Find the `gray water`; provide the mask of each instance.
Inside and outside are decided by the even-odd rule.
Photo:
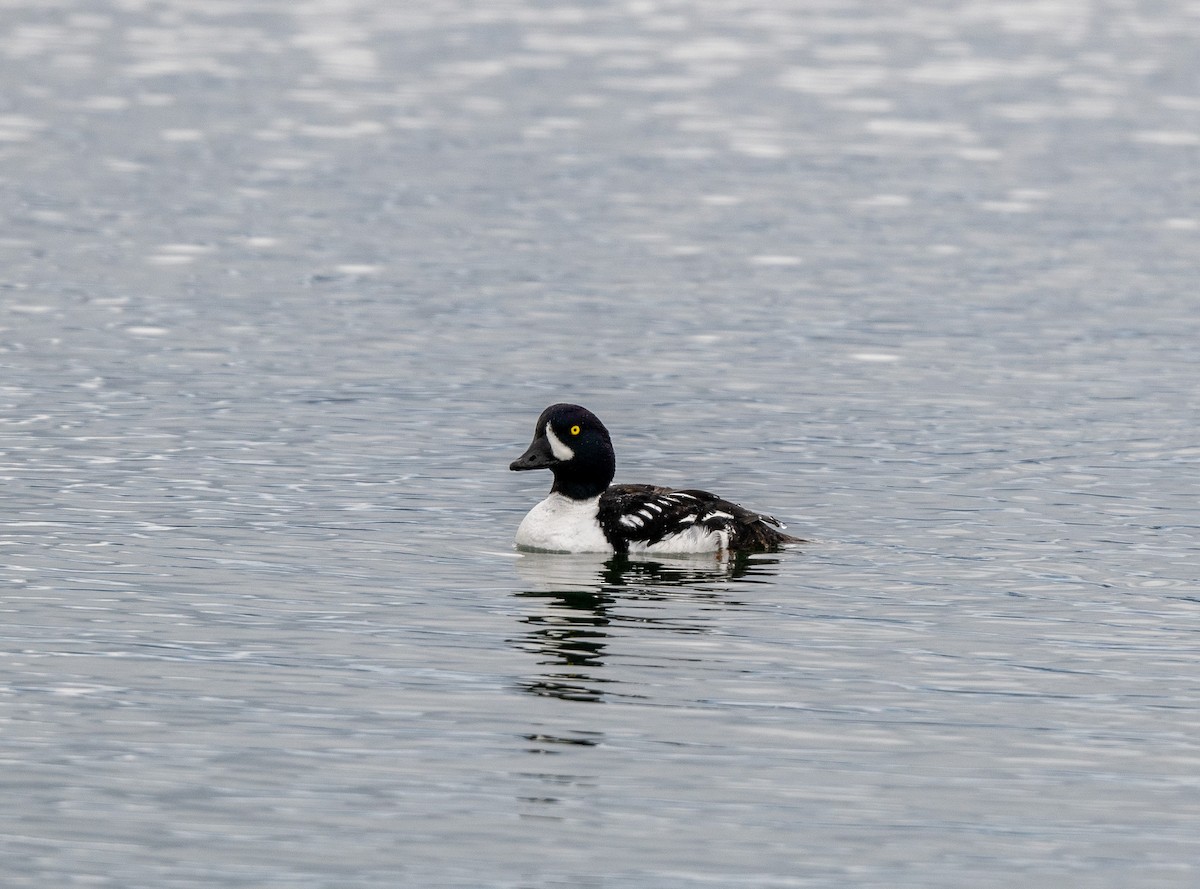
[[[1200,884],[1200,8],[1194,2],[868,2],[388,3],[365,0],[9,1],[0,10],[0,578],[0,873],[4,887],[1192,887]],[[579,400],[605,419],[617,440],[619,480],[708,488],[784,519],[808,545],[736,562],[517,555],[511,535],[550,479],[508,472],[544,405]]]

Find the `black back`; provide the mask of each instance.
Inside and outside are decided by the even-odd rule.
[[[784,533],[781,524],[773,517],[757,513],[705,491],[692,489],[676,490],[660,486],[628,484],[609,487],[600,499],[598,519],[606,536],[618,552],[627,552],[632,541],[649,546],[697,525],[707,530],[728,532],[730,550],[773,550],[784,544],[802,542],[799,538]]]

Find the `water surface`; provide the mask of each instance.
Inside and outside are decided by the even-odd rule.
[[[304,2],[12,3],[0,10],[0,214],[0,609],[1,852],[6,886],[601,887],[1189,887],[1200,869],[1200,510],[1198,504],[1200,20],[1194,4],[1018,3],[605,4]],[[518,555],[511,534],[550,479],[507,472],[544,405],[579,400],[604,418],[616,437],[619,481],[703,487],[779,516],[811,542],[793,551],[727,562]]]

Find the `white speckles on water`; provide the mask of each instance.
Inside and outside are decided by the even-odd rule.
[[[212,252],[214,248],[208,245],[192,244],[164,244],[157,247],[157,252],[146,259],[149,263],[157,265],[184,265],[192,263],[199,257]]]
[[[41,315],[51,313],[55,311],[55,307],[51,305],[39,304],[30,304],[18,303],[9,305],[5,307],[8,312],[18,315]]]
[[[889,363],[901,360],[899,355],[887,353],[860,352],[858,353],[853,353],[851,357],[858,361],[878,363]]]
[[[980,202],[980,208],[989,212],[1004,213],[1027,213],[1034,209],[1034,205],[1028,202],[1022,201],[1006,200],[988,200]]]
[[[383,266],[370,264],[343,263],[336,266],[335,268],[338,273],[351,276],[372,276],[380,274],[383,270]]]
[[[866,131],[878,135],[910,139],[928,139],[970,143],[978,141],[978,137],[967,125],[953,121],[910,120],[891,118],[881,118],[868,121],[865,125]]]
[[[821,96],[842,96],[847,94],[876,88],[887,80],[889,73],[884,67],[867,65],[830,65],[818,67],[792,67],[780,76],[779,82],[782,87],[802,93],[809,93]]]
[[[879,194],[855,201],[853,206],[869,209],[880,209],[908,207],[912,202],[910,196],[893,194]]]
[[[1200,145],[1200,131],[1157,130],[1155,131],[1141,131],[1133,134],[1134,140],[1141,143],[1170,147],[1191,147]]]
[[[354,139],[366,136],[376,136],[386,131],[387,127],[382,122],[371,120],[356,120],[334,125],[306,125],[299,127],[298,131],[301,135],[321,139]]]
[[[22,115],[5,114],[0,116],[0,142],[25,142],[34,137],[38,132],[46,127],[46,123],[40,120]]]
[[[749,262],[754,265],[768,267],[788,267],[800,265],[803,261],[800,257],[788,255],[770,254],[763,254],[750,257]]]
[[[203,131],[197,129],[185,128],[172,128],[163,130],[160,133],[162,139],[168,142],[176,142],[180,143],[191,142],[198,142],[204,139],[205,135]]]

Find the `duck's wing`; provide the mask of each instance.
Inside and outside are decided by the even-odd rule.
[[[600,499],[598,518],[607,536],[618,551],[626,551],[632,545],[636,547],[666,546],[673,538],[688,539],[693,545],[712,534],[714,541],[724,541],[721,545],[714,544],[711,549],[769,549],[800,540],[783,533],[783,525],[771,516],[759,514],[705,491],[693,489],[678,490],[652,485],[619,485],[608,488]]]
[[[675,493],[694,496],[706,511],[700,521],[714,528],[722,528],[730,533],[730,548],[736,550],[770,550],[789,543],[804,543],[802,539],[785,533],[786,526],[774,516],[756,512],[706,491],[698,490],[683,490]]]

